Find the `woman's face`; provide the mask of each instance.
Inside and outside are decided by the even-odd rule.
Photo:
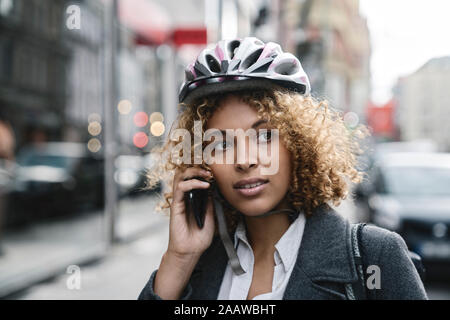
[[[222,146],[225,154],[234,148],[234,163],[226,164],[210,164],[211,171],[222,194],[231,205],[242,213],[248,216],[255,216],[269,211],[282,204],[289,189],[291,170],[291,158],[280,137],[276,154],[268,153],[271,162],[278,154],[278,170],[273,174],[265,175],[261,172],[272,172],[266,168],[271,166],[270,162],[261,160],[259,156],[249,152],[249,138],[245,139],[245,158],[241,157],[241,161],[236,161],[237,151],[236,138],[234,145],[225,143]],[[271,142],[270,135],[259,130],[264,129],[269,133],[272,128],[258,117],[257,111],[234,96],[229,96],[214,113],[207,123],[207,129],[218,129],[224,131],[228,129],[242,129],[244,133],[249,129],[255,129],[258,143],[262,141],[268,144],[269,151]]]

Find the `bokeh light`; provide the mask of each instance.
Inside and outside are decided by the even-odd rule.
[[[356,127],[359,123],[359,119],[358,115],[354,112],[347,112],[344,116],[344,123],[345,123],[347,127],[352,129]]]
[[[162,113],[158,112],[153,112],[150,117],[150,122],[153,123],[159,121],[159,122],[163,122],[164,120],[164,115],[163,117]]]
[[[144,112],[139,112],[134,115],[134,122],[137,127],[143,127],[147,125],[149,119],[147,114]]]
[[[121,100],[118,105],[118,110],[120,114],[126,115],[130,113],[132,109],[132,103],[128,100]]]
[[[89,151],[93,152],[94,153],[98,152],[101,148],[101,143],[98,138],[93,138],[89,140],[87,146]]]
[[[150,130],[152,135],[158,137],[164,134],[165,130],[165,127],[163,123],[159,121],[155,121],[157,122],[152,123]]]
[[[97,121],[92,121],[94,122],[89,123],[88,127],[88,131],[90,135],[95,136],[99,135],[101,133],[102,129],[102,128],[101,124]]]
[[[143,132],[138,132],[134,135],[133,139],[133,143],[136,147],[140,148],[144,148],[148,143],[149,140],[147,134],[146,134]]]

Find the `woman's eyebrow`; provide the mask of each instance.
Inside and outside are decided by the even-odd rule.
[[[250,127],[254,129],[259,126],[268,122],[266,119],[261,119],[257,121]],[[221,129],[218,129],[222,134],[223,135],[225,136],[226,135],[226,131]]]
[[[266,119],[261,119],[257,121],[251,126],[253,129],[261,125],[262,124],[264,124],[268,122]]]

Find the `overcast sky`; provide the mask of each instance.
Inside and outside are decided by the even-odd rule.
[[[411,74],[431,58],[441,56],[450,55],[450,0],[360,0],[362,14],[367,17],[371,34],[372,50],[372,59],[371,63],[373,99],[376,103],[385,103],[391,96],[391,89],[399,76]]]

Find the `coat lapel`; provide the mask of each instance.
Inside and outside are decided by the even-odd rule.
[[[228,262],[228,258],[224,247],[219,236],[216,236],[211,245],[201,258],[191,277],[191,284],[193,288],[193,294],[192,299],[199,299],[212,300],[217,299],[226,267]]]
[[[349,233],[350,229],[349,223],[334,210],[328,206],[324,205],[316,210],[313,215],[307,218],[304,231],[295,266],[289,281],[284,295],[284,299],[346,299],[344,285],[348,283],[352,283],[358,280],[356,270],[354,266]]]

